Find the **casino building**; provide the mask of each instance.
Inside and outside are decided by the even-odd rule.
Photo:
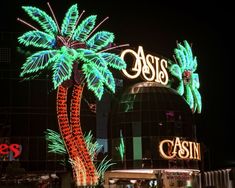
[[[200,187],[200,173],[201,149],[196,137],[196,127],[191,109],[183,97],[178,94],[175,90],[163,84],[168,77],[165,70],[166,77],[162,76],[162,83],[156,82],[157,78],[157,71],[154,77],[155,81],[140,81],[140,79],[135,83],[124,86],[123,91],[119,93],[119,97],[113,102],[109,119],[110,123],[108,129],[108,149],[112,162],[116,163],[110,171],[106,172],[105,183],[105,187],[112,186],[120,187],[124,185],[132,187],[136,186],[145,187]],[[136,63],[140,60],[134,60],[133,68],[128,69],[133,71],[138,72]],[[135,53],[141,55],[145,54],[139,46],[142,52]],[[125,70],[126,75],[131,75]],[[142,55],[141,61],[144,60]],[[154,56],[157,59],[162,59]],[[129,79],[135,76],[129,77]]]
[[[109,132],[109,150],[111,154],[113,162],[117,163],[110,172],[107,173],[107,179],[111,179],[118,174],[126,180],[127,174],[130,175],[130,180],[134,179],[138,180],[146,176],[146,180],[154,180],[159,181],[159,179],[163,180],[164,184],[168,184],[168,187],[179,187],[188,185],[189,188],[199,173],[199,161],[201,160],[200,145],[196,139],[196,130],[191,111],[184,99],[173,90],[155,82],[141,82],[127,88],[121,96],[119,101],[115,103],[112,110],[111,121]],[[119,147],[122,139],[125,147],[122,160],[120,153],[117,148]]]

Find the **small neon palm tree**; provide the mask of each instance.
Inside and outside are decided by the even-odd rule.
[[[125,149],[124,138],[123,137],[122,130],[120,130],[120,143],[118,147],[116,147],[116,149],[119,153],[122,161],[124,161]]]
[[[179,43],[178,42],[177,47],[174,51],[176,56],[176,63],[171,64],[170,68],[169,69],[172,75],[176,77],[178,79],[179,83],[178,87],[176,89],[178,93],[184,97],[189,105],[193,112],[193,113],[197,111],[199,113],[201,113],[202,104],[201,100],[201,96],[198,90],[200,86],[198,73],[195,73],[195,72],[197,68],[197,58],[193,56],[192,50],[190,46],[186,40],[184,42],[184,46]]]
[[[126,63],[117,55],[106,52],[110,50],[128,45],[112,46],[114,39],[114,34],[106,31],[93,32],[108,18],[106,18],[95,27],[96,15],[89,16],[80,22],[80,19],[84,12],[79,15],[77,4],[72,5],[67,12],[60,28],[53,11],[49,3],[47,3],[52,14],[53,18],[43,11],[38,8],[29,6],[22,6],[23,10],[35,21],[42,27],[43,31],[40,31],[36,28],[23,20],[18,18],[19,21],[27,25],[34,30],[28,31],[18,38],[19,43],[25,46],[32,46],[41,49],[28,57],[22,68],[21,77],[28,78],[33,75],[38,75],[41,71],[48,70],[52,71],[52,78],[54,89],[57,89],[57,114],[60,133],[63,139],[70,158],[77,165],[73,165],[73,173],[74,179],[77,185],[93,185],[98,183],[97,173],[86,146],[80,123],[80,105],[84,86],[87,84],[89,90],[93,91],[96,97],[100,100],[103,94],[105,85],[111,92],[115,93],[115,82],[112,74],[109,70],[110,67],[120,70],[126,68]],[[70,105],[70,112],[67,112],[67,101],[68,79],[73,85],[73,90]]]

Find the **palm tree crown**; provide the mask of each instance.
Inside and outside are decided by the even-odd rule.
[[[176,56],[177,62],[172,64],[171,65],[169,69],[172,75],[176,77],[179,81],[179,85],[177,88],[177,92],[181,95],[183,95],[193,112],[196,112],[201,113],[202,104],[201,100],[201,96],[198,90],[200,86],[199,79],[199,75],[195,72],[197,68],[197,58],[193,56],[192,50],[190,46],[186,40],[185,40],[183,45],[182,46],[179,42],[177,45],[177,49],[176,47],[174,52]]]
[[[96,28],[95,28],[96,15],[89,16],[79,23],[80,17],[76,3],[70,7],[65,16],[60,28],[55,20],[46,13],[38,8],[29,6],[22,6],[23,10],[35,21],[42,27],[43,31],[36,29],[27,32],[18,38],[18,42],[26,46],[31,46],[42,49],[28,57],[22,68],[21,77],[26,77],[32,74],[37,74],[44,69],[48,69],[52,70],[52,76],[53,84],[55,89],[65,81],[71,78],[74,67],[80,67],[89,89],[93,91],[97,98],[101,100],[104,90],[104,86],[106,86],[113,92],[115,92],[115,82],[112,74],[108,68],[111,67],[120,70],[126,68],[126,64],[119,56],[112,53],[105,52],[114,40],[114,34],[107,31],[100,31],[93,34]]]

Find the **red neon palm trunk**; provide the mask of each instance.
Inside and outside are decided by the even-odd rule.
[[[63,87],[64,86],[60,86],[58,87],[57,98],[57,113],[59,128],[60,132],[65,144],[65,146],[69,155],[70,159],[75,160],[78,156],[78,152],[75,141],[74,140],[68,118],[67,109],[67,88]],[[76,173],[76,169],[73,168],[73,175],[75,180],[77,180],[77,175],[75,174],[79,174],[79,179],[81,183],[83,179],[82,176],[82,172]]]
[[[70,118],[70,123],[72,130],[73,136],[77,145],[79,149],[79,156],[85,166],[86,169],[88,173],[89,177],[87,177],[87,181],[88,185],[96,184],[98,180],[97,177],[97,172],[87,148],[81,126],[80,119],[80,112],[81,100],[84,86],[75,84],[73,90],[71,102],[71,106],[70,113],[71,111]]]

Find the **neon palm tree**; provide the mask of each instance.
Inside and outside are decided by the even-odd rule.
[[[48,152],[53,153],[55,153],[59,155],[67,155],[67,152],[63,141],[60,134],[55,131],[51,130],[52,129],[48,129],[45,131],[46,139],[48,142]],[[93,161],[94,161],[95,157],[95,155],[97,155],[103,146],[101,145],[96,141],[95,140],[90,130],[88,134],[85,133],[84,136],[85,141],[89,152]],[[103,182],[104,180],[104,174],[105,172],[108,168],[117,163],[111,163],[111,159],[107,159],[107,154],[99,163],[95,163],[99,179],[99,184]],[[65,162],[63,161],[62,161],[63,163]]]
[[[120,130],[120,143],[118,147],[116,147],[116,149],[119,153],[122,161],[124,161],[125,149],[124,138],[123,137],[122,130]]]
[[[201,113],[202,104],[201,100],[201,96],[198,90],[200,86],[199,79],[199,75],[195,72],[197,68],[197,58],[193,56],[192,50],[190,46],[186,40],[184,42],[184,46],[179,43],[178,42],[177,47],[174,51],[177,59],[175,63],[172,63],[169,69],[171,74],[177,78],[179,82],[179,84],[177,88],[176,87],[177,92],[185,98],[193,113],[197,111],[199,113]]]
[[[52,78],[54,89],[57,89],[57,114],[60,133],[64,142],[71,161],[72,161],[73,173],[74,179],[77,185],[93,185],[98,183],[97,172],[87,149],[80,123],[80,108],[83,89],[85,85],[94,93],[96,97],[100,100],[103,94],[105,85],[111,92],[115,93],[115,83],[113,75],[109,70],[110,67],[120,70],[126,68],[126,64],[119,56],[112,53],[108,53],[107,51],[118,47],[122,47],[127,45],[111,46],[114,40],[114,34],[106,31],[93,32],[108,18],[106,18],[95,27],[96,15],[89,16],[80,22],[80,19],[84,12],[79,15],[77,4],[72,5],[67,12],[60,28],[53,12],[48,2],[48,6],[52,14],[53,18],[43,11],[38,8],[29,6],[22,6],[23,10],[35,21],[42,27],[43,31],[39,31],[37,28],[19,18],[17,19],[32,28],[33,30],[25,33],[18,38],[19,43],[25,46],[32,46],[41,49],[28,57],[22,68],[21,77],[28,78],[33,75],[39,75],[41,71],[48,70],[52,71]],[[67,112],[67,108],[68,80],[73,86],[72,95],[70,105],[70,112]]]

